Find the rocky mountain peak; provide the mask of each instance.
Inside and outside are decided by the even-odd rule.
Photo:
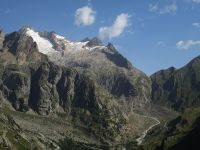
[[[87,45],[89,47],[102,46],[103,46],[103,42],[101,41],[102,40],[97,37],[94,37],[91,39],[87,37],[82,40],[80,41],[83,42],[88,42]]]
[[[27,25],[28,26],[23,26],[23,27],[19,29],[19,34],[27,34],[25,33],[29,30],[33,30],[33,28],[32,27]]]
[[[102,46],[103,44],[101,40],[97,37],[93,37],[95,38],[92,38],[90,42],[87,44],[94,46]]]
[[[107,46],[106,47],[113,52],[117,52],[117,51],[113,44],[109,42]]]
[[[80,41],[81,42],[86,42],[92,40],[88,37],[85,38]]]

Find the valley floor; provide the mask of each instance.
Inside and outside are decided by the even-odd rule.
[[[157,118],[153,117],[146,116],[142,116],[142,117],[149,118],[155,120],[156,123],[150,126],[144,131],[140,137],[136,139],[138,145],[141,145],[148,132],[154,127],[160,124],[160,122]]]
[[[72,142],[77,142],[72,146],[79,145],[88,145],[92,144],[92,148],[95,144],[95,147],[101,145],[100,141],[90,134],[88,134],[87,130],[83,126],[77,127],[73,126],[69,118],[64,113],[56,114],[49,116],[41,116],[31,111],[27,112],[28,113],[11,110],[10,108],[2,107],[0,110],[0,149],[2,145],[11,149],[19,149],[23,148],[28,149],[34,148],[43,149],[60,149],[60,145],[61,141],[68,139],[65,143]],[[158,119],[154,117],[149,117],[149,116],[136,113],[132,113],[129,117],[129,123],[128,127],[129,129],[124,137],[124,143],[135,141],[135,146],[143,144],[148,133],[151,130],[157,126],[161,126],[164,122],[161,118]],[[123,147],[123,143],[117,143]],[[100,147],[96,149],[101,149]]]

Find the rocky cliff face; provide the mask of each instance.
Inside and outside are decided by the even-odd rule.
[[[200,67],[200,57],[197,57],[185,66],[183,68],[176,70],[173,68],[171,68],[167,70],[163,70],[156,73],[151,76],[152,82],[152,100],[157,103],[161,104],[165,104],[177,110],[181,110],[187,107],[198,105],[200,104],[200,95],[199,91],[200,87],[200,71],[199,73]]]
[[[16,110],[23,111],[27,111],[28,107],[28,102],[30,91],[30,77],[27,73],[23,72],[22,72],[16,68],[11,68],[9,67],[4,70],[0,70],[2,71],[2,75],[1,88],[3,95],[5,96],[4,99],[6,99],[10,101],[12,105]]]
[[[114,137],[118,135],[121,131],[123,127],[126,123],[126,119],[124,117],[119,105],[115,102],[116,100],[108,93],[95,84],[95,82],[86,76],[79,73],[75,70],[67,68],[61,68],[57,66],[52,63],[45,62],[34,68],[31,66],[28,68],[19,68],[22,66],[7,66],[1,71],[2,75],[1,86],[1,103],[9,102],[13,106],[15,110],[27,112],[28,111],[33,110],[37,112],[42,115],[46,115],[55,114],[60,112],[64,113],[72,118],[72,122],[77,125],[83,124],[86,128],[90,129],[93,134],[98,135],[104,134],[105,137]],[[95,130],[95,126],[99,126],[99,130]]]
[[[55,110],[59,105],[59,96],[57,90],[57,84],[60,79],[61,75],[61,68],[50,63],[43,63],[36,71],[32,73],[32,80],[31,85],[32,83],[31,90],[30,101],[33,107],[38,113],[43,115],[47,115]]]

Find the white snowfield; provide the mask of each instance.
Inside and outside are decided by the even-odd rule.
[[[29,28],[27,28],[26,33],[26,35],[32,37],[33,41],[37,43],[39,51],[40,52],[44,54],[46,54],[50,53],[55,52],[55,49],[53,49],[53,46],[50,41],[46,39],[41,37],[38,32],[36,32]]]
[[[64,36],[56,35],[56,38],[59,39],[65,40],[65,37]]]

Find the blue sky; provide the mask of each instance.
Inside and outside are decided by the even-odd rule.
[[[6,32],[10,32],[18,30],[23,26],[28,25],[32,26],[36,31],[54,31],[61,35],[65,36],[69,39],[76,41],[83,39],[85,37],[89,37],[100,36],[106,45],[107,42],[112,42],[122,54],[130,60],[133,64],[135,66],[149,75],[159,70],[174,66],[178,68],[183,66],[193,58],[199,55],[200,51],[200,0],[89,0],[19,0],[0,0],[0,27]]]

